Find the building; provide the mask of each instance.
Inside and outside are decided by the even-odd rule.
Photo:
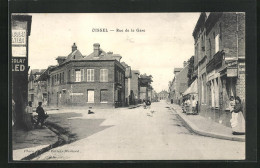
[[[140,102],[140,101],[144,100],[148,100],[152,101],[152,95],[153,87],[151,85],[152,81],[153,83],[152,78],[152,77],[150,74],[149,76],[145,74],[142,75],[141,74],[138,80],[139,80],[139,93],[140,97],[139,104]]]
[[[28,79],[28,101],[31,101],[33,107],[37,107],[38,106],[38,102],[42,102],[44,107],[45,106],[47,105],[47,82],[45,81],[37,81],[37,78],[47,69],[32,69],[30,72]]]
[[[165,90],[162,90],[162,91],[158,93],[158,99],[161,100],[167,100],[168,98],[169,93]]]
[[[188,87],[188,76],[187,78],[188,70],[188,63],[185,61],[184,60],[183,67],[184,68],[174,68],[174,75],[175,75],[172,81],[169,85],[170,85],[169,89],[170,93],[169,94],[171,102],[173,102],[179,104],[182,102],[182,94]]]
[[[105,52],[100,48],[100,44],[96,43],[93,46],[93,52],[85,57],[81,53],[77,48],[75,42],[72,47],[72,52],[67,56],[61,56],[57,57],[58,65],[48,70],[50,71],[44,75],[47,76],[48,90],[48,101],[49,105],[54,106],[69,106],[74,105],[78,106],[99,107],[119,107],[125,105],[125,73],[126,69],[120,62],[121,56],[117,54],[113,54],[112,52]]]
[[[231,113],[229,111],[229,100],[230,96],[239,96],[245,108],[245,13],[229,12],[213,12],[211,13],[201,13],[193,32],[195,53],[194,62],[194,68],[198,75],[199,106],[200,114],[206,117],[224,125],[230,126]]]
[[[131,87],[131,94],[133,95],[134,99],[134,101],[132,102],[129,103],[131,104],[137,104],[139,102],[140,98],[139,89],[140,89],[139,85],[139,81],[140,71],[138,70],[132,70],[131,73],[130,85]]]

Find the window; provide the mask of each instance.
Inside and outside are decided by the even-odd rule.
[[[100,101],[104,103],[107,103],[109,98],[108,90],[104,89],[103,88],[100,92]]]
[[[87,69],[87,81],[90,82],[94,82],[94,69]]]
[[[219,50],[219,34],[215,36],[215,52],[216,54]]]
[[[108,70],[106,69],[100,69],[100,82],[108,82]]]
[[[88,98],[87,96],[87,102],[90,103],[94,103],[94,90],[88,90],[87,93]]]
[[[76,80],[75,81],[77,82],[81,82],[81,70],[80,69],[76,69],[75,71],[76,75]]]
[[[62,74],[62,83],[64,84],[65,83],[64,72]]]

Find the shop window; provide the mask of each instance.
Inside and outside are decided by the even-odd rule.
[[[108,69],[100,69],[100,82],[108,82]]]
[[[90,82],[94,82],[94,69],[87,69],[87,81]]]

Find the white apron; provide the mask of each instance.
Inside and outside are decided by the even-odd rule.
[[[243,115],[241,111],[237,113],[234,113],[233,111],[232,116],[232,117],[230,121],[231,123],[232,131],[235,132],[241,133],[245,133],[245,120]]]

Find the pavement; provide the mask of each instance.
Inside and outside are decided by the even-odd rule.
[[[14,129],[13,127],[12,136],[13,156],[13,160],[20,160],[33,153],[54,143],[58,140],[58,139],[57,135],[47,128],[46,127],[44,128],[40,129],[35,129],[28,131],[23,130],[19,129]]]
[[[182,112],[182,107],[176,104],[171,104],[168,102],[167,102],[169,106],[173,109],[186,124],[192,131],[200,135],[216,138],[228,140],[245,142],[245,135],[233,135],[232,133],[232,129],[231,127],[227,127],[208,119],[204,118],[203,116],[197,115],[186,115],[186,114]]]

